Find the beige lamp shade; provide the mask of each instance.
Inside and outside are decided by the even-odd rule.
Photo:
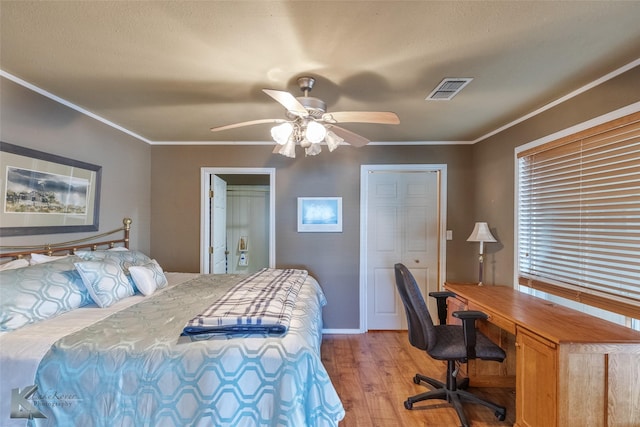
[[[491,233],[487,222],[476,222],[473,230],[470,236],[468,237],[467,241],[472,242],[495,242],[497,241]]]

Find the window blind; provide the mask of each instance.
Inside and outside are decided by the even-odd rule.
[[[630,115],[531,149],[518,154],[518,279],[520,284],[631,317],[640,319],[640,112]]]

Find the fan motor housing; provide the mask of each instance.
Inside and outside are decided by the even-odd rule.
[[[326,103],[322,100],[318,98],[312,97],[298,97],[296,98],[307,110],[310,116],[317,119],[321,118],[326,111]],[[288,111],[287,113],[288,117],[289,115]],[[296,117],[294,116],[289,118]]]

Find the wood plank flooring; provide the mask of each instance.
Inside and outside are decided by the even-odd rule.
[[[413,383],[413,375],[420,373],[444,381],[446,367],[445,363],[431,359],[426,353],[411,346],[406,331],[377,331],[364,334],[350,335],[324,335],[321,351],[323,362],[343,403],[346,415],[339,427],[421,427],[425,426],[444,427],[460,425],[455,410],[444,401],[434,400],[415,404],[413,410],[406,410],[403,403],[407,397],[426,391],[426,387]],[[515,393],[513,389],[485,388],[469,390],[508,408],[505,422],[499,422],[490,409],[476,404],[464,404],[466,415],[473,427],[512,426],[515,421]]]

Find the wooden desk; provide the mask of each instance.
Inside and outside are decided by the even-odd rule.
[[[481,310],[489,316],[488,322],[515,337],[510,350],[510,339],[503,340],[499,343],[507,347],[507,359],[515,353],[516,426],[556,427],[640,426],[640,332],[603,320],[503,286],[486,286],[446,283],[445,288],[457,294],[449,311],[461,309]],[[504,383],[504,375],[497,375],[497,384]],[[484,374],[481,382],[487,386],[488,378]],[[470,380],[474,385],[473,372],[469,372]]]

